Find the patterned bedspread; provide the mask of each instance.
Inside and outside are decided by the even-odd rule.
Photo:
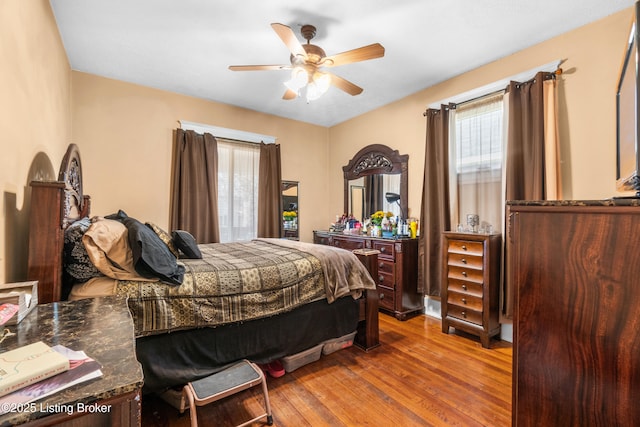
[[[307,250],[281,244],[275,239],[264,239],[245,242],[200,245],[203,259],[181,260],[186,269],[183,283],[179,286],[169,286],[160,282],[118,281],[117,294],[126,297],[131,311],[137,336],[142,336],[207,326],[214,326],[276,315],[319,299],[328,298],[330,302],[337,297],[350,293],[357,297],[358,290],[375,288],[373,281],[354,255],[346,251],[339,250],[338,258],[344,256],[347,260],[336,264],[335,268],[349,271],[329,274],[330,278],[341,276],[350,281],[329,285],[325,279],[327,272],[326,257],[313,255],[314,244],[302,244]]]

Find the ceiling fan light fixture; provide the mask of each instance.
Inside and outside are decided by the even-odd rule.
[[[307,71],[302,67],[297,66],[292,69],[291,76],[290,80],[283,83],[286,87],[294,92],[299,93],[300,89],[307,85],[309,79]]]
[[[309,42],[316,36],[316,28],[312,25],[303,25],[300,32],[308,42],[302,45],[290,27],[280,23],[272,23],[271,27],[286,46],[290,53],[290,65],[234,65],[228,67],[231,71],[275,70],[292,69],[290,80],[284,83],[287,89],[281,99],[292,100],[305,95],[308,102],[319,98],[327,91],[330,84],[352,96],[361,94],[363,89],[347,80],[334,74],[319,72],[318,69],[322,67],[332,67],[384,57],[385,49],[381,44],[375,43],[326,57],[325,50]]]
[[[327,92],[331,84],[331,77],[329,74],[320,72],[315,72],[312,77],[312,81],[308,84],[306,94],[307,101],[312,101],[320,98],[323,94]]]

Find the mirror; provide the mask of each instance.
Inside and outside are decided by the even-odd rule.
[[[373,212],[380,211],[388,211],[392,212],[394,216],[402,217],[399,201],[400,185],[400,174],[374,174],[354,180],[349,180],[349,209],[346,213],[351,213],[356,219],[361,220],[370,217]],[[388,195],[398,195],[397,200],[389,201]]]
[[[350,199],[349,203],[350,209],[346,212],[351,214],[361,222],[364,214],[365,200],[365,194],[364,196],[365,187],[362,185],[357,185],[357,180],[355,181],[351,181],[349,185],[350,191]]]
[[[299,183],[296,181],[282,181],[282,207],[283,211],[282,216],[283,237],[288,239],[297,240],[299,239],[299,226],[298,191]]]
[[[381,144],[372,144],[362,149],[343,167],[344,179],[344,205],[345,213],[352,213],[356,219],[362,220],[378,210],[390,211],[402,218],[408,218],[408,204],[407,200],[408,186],[408,155],[400,155],[398,151]]]

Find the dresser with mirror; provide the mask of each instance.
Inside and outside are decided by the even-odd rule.
[[[378,250],[378,275],[374,277],[380,299],[379,306],[381,311],[392,315],[401,321],[424,311],[424,297],[418,290],[418,242],[417,238],[401,237],[374,237],[358,234],[347,234],[340,232],[314,231],[314,243],[334,246],[348,250],[363,249]],[[373,144],[363,148],[343,167],[344,181],[344,212],[350,214],[361,222],[377,211],[391,212],[400,219],[406,219],[408,212],[407,192],[408,170],[408,155],[400,155],[398,151],[381,144]],[[397,196],[392,199],[386,197],[389,193]]]
[[[351,214],[360,221],[371,216],[375,211],[391,211],[398,217],[406,219],[408,215],[408,155],[400,155],[398,151],[381,144],[372,144],[363,148],[343,167],[344,183],[344,212]],[[386,196],[389,192],[399,196],[397,203],[388,203]]]

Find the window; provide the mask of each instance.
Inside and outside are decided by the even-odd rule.
[[[502,193],[503,136],[503,93],[496,95],[489,95],[478,100],[462,104],[457,107],[450,122],[452,139],[455,143],[450,145],[452,150],[450,154],[452,177],[451,176],[452,204],[453,224],[460,224],[466,227],[466,214],[478,214],[480,218],[480,227],[491,225],[495,228],[502,223],[503,198]]]
[[[456,170],[459,175],[467,173],[473,174],[491,171],[500,171],[502,162],[502,122],[503,116],[501,95],[499,99],[490,99],[479,103],[473,103],[465,108],[464,106],[455,114],[456,156]]]
[[[218,201],[220,236],[220,242],[245,241],[257,237],[257,221],[259,161],[260,148],[257,144],[236,142],[218,138]]]

